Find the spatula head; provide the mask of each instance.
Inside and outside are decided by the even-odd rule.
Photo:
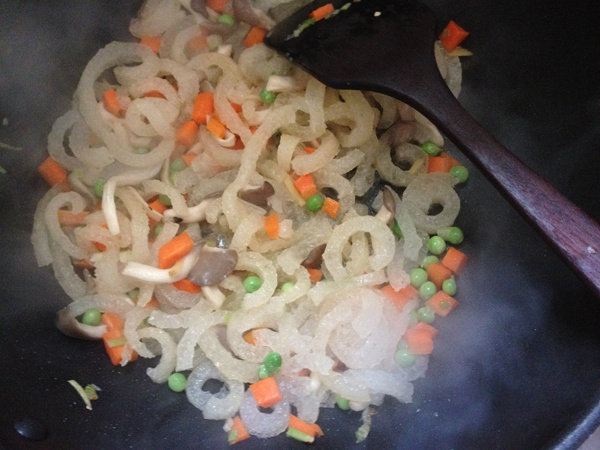
[[[325,84],[339,89],[362,89],[379,91],[398,97],[397,93],[408,94],[427,85],[427,76],[438,76],[433,53],[436,23],[433,13],[425,6],[415,0],[339,0],[329,1],[317,0],[304,7],[277,25],[265,38],[266,44],[287,56],[291,60],[304,68]],[[334,14],[307,27],[298,34],[298,26],[309,18],[312,11],[327,3],[333,3],[336,10]]]

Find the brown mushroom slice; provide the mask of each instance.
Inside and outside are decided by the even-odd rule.
[[[201,250],[197,261],[190,271],[187,277],[192,283],[202,286],[215,286],[233,272],[238,260],[238,256],[236,250],[227,249],[223,249],[216,247],[203,246]]]
[[[97,326],[87,325],[79,322],[68,307],[64,307],[58,311],[55,321],[55,325],[57,329],[67,336],[79,339],[90,340],[94,340],[101,339],[103,334],[107,331],[106,326],[102,324]]]
[[[253,204],[260,207],[264,208],[268,206],[268,198],[273,195],[275,191],[273,187],[269,182],[265,181],[262,186],[250,188],[245,189],[238,192],[238,197],[243,200]]]
[[[250,0],[233,0],[233,9],[236,18],[253,26],[268,29],[274,25],[274,21],[267,16],[260,10],[254,8],[251,4]]]
[[[326,248],[326,244],[321,244],[310,251],[308,255],[301,264],[303,266],[307,268],[316,269],[322,266],[322,256]]]

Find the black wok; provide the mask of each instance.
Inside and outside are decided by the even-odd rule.
[[[47,188],[34,170],[44,157],[46,137],[54,120],[68,108],[81,70],[97,49],[114,39],[128,39],[127,23],[141,3],[137,1],[68,0],[45,2],[0,0],[0,142],[24,148],[20,151],[0,149],[0,165],[8,171],[0,176],[0,247],[2,251],[0,294],[0,443],[5,449],[154,448],[227,448],[221,422],[203,421],[200,411],[163,385],[155,385],[145,376],[146,361],[114,369],[97,343],[75,341],[60,334],[53,326],[54,312],[68,302],[49,269],[37,269],[29,240],[35,204]],[[437,325],[440,329],[427,377],[416,382],[414,402],[404,406],[388,400],[373,418],[372,434],[359,448],[460,449],[488,449],[577,448],[600,422],[600,303],[581,282],[455,148],[449,150],[471,169],[470,181],[459,190],[464,203],[458,222],[467,236],[463,247],[471,259],[459,283],[460,308]],[[465,44],[475,55],[464,60],[464,85],[461,100],[467,109],[505,145],[595,219],[600,219],[600,27],[600,4],[592,0],[558,1],[426,0],[443,24],[452,18],[472,33]],[[317,441],[316,448],[352,448],[359,414],[323,409],[320,422],[327,435]],[[103,388],[93,410],[88,412],[67,381],[71,378]],[[302,448],[300,444],[283,437],[267,441],[246,440],[238,448]],[[35,421],[45,432],[42,440],[29,440],[18,433],[14,424],[23,419]]]

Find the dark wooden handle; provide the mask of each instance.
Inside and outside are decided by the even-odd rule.
[[[545,180],[524,164],[485,130],[457,101],[443,83],[426,83],[428,88],[415,92],[413,99],[416,107],[443,131],[473,162],[493,183],[499,190],[533,226],[539,230],[550,244],[583,279],[600,298],[600,225],[566,198]]]

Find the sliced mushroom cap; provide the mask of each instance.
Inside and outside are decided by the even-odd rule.
[[[203,17],[208,18],[208,13],[206,8],[206,4],[205,0],[191,0],[190,3],[190,8],[194,11],[202,15]]]
[[[104,325],[93,326],[84,324],[78,321],[69,308],[65,307],[58,311],[55,321],[55,325],[57,329],[67,336],[80,339],[89,340],[94,340],[101,339],[103,334],[107,331],[106,326]]]
[[[273,186],[269,182],[265,181],[262,186],[241,190],[237,193],[239,198],[255,205],[263,208],[268,206],[268,198],[275,193]]]
[[[396,208],[396,203],[392,192],[389,186],[385,185],[383,189],[383,204],[393,216],[395,216]]]
[[[236,18],[253,26],[268,29],[274,25],[274,21],[267,16],[260,10],[253,8],[249,0],[232,0],[234,12]]]
[[[301,264],[305,267],[314,269],[319,268],[322,264],[322,256],[326,248],[326,244],[322,244],[311,250],[311,251]]]
[[[203,246],[200,252],[197,262],[189,273],[187,278],[194,284],[202,286],[215,286],[233,272],[238,260],[238,256],[235,250],[213,247]]]

